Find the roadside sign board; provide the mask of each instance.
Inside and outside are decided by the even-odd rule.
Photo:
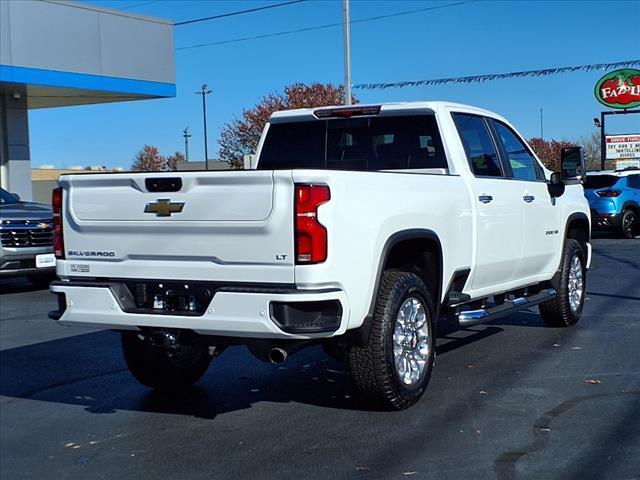
[[[606,158],[611,160],[628,159],[640,159],[640,134],[634,134],[630,135],[611,135],[606,136]]]
[[[637,160],[619,160],[615,162],[615,166],[616,170],[620,170],[628,168],[635,168],[640,169],[640,159],[635,159]]]

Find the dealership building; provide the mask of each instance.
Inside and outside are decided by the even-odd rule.
[[[173,35],[173,27],[170,21],[148,17],[71,2],[56,0],[24,0],[12,2],[0,1],[0,186],[28,200],[33,198],[29,141],[28,111],[32,109],[174,97],[176,92]]]

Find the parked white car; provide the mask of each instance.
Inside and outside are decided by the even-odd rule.
[[[581,316],[591,253],[589,208],[580,183],[581,165],[578,148],[566,151],[563,174],[547,172],[518,132],[503,117],[479,108],[442,102],[414,103],[307,109],[274,113],[261,136],[256,171],[140,173],[63,175],[53,198],[59,280],[50,288],[59,298],[59,310],[49,315],[61,324],[90,324],[121,331],[124,354],[133,376],[150,387],[173,389],[198,381],[215,355],[229,345],[244,344],[260,359],[279,363],[301,347],[317,343],[346,358],[357,386],[390,408],[403,409],[418,401],[427,386],[434,362],[437,318],[454,315],[462,327],[484,322],[539,304],[543,320],[550,326],[573,326]]]

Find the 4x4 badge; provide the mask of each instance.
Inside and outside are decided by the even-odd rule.
[[[151,203],[147,203],[145,208],[144,213],[155,213],[159,217],[164,217],[171,216],[172,213],[178,213],[182,212],[184,206],[184,202],[177,202],[173,203],[168,199],[159,199],[155,202]]]

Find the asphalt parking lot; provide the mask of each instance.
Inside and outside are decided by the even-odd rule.
[[[316,348],[297,353],[280,368],[257,361],[243,348],[231,348],[215,361],[198,386],[179,397],[167,398],[137,384],[124,365],[117,332],[63,328],[47,318],[46,312],[55,308],[54,296],[23,283],[0,282],[0,478],[71,479],[157,478],[220,479],[466,478],[529,479],[640,478],[640,241],[600,237],[593,241],[595,256],[588,281],[587,301],[581,322],[572,329],[545,329],[535,309],[496,322],[442,335],[439,341],[435,371],[426,395],[414,408],[400,412],[379,412],[362,407],[343,366]]]

